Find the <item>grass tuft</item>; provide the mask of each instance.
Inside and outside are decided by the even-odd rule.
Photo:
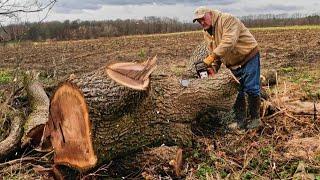
[[[11,73],[9,71],[5,70],[0,70],[0,85],[5,84],[6,84],[12,81],[13,77]]]

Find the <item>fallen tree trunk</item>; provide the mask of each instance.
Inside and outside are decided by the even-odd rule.
[[[9,119],[11,120],[10,125],[10,132],[8,136],[4,140],[0,142],[0,160],[7,158],[10,154],[15,152],[22,146],[28,145],[32,145],[36,146],[38,145],[43,134],[43,129],[48,119],[49,109],[49,99],[46,94],[42,86],[38,81],[37,75],[33,72],[26,72],[24,75],[24,86],[29,98],[29,102],[31,106],[31,112],[25,121],[22,112],[17,111],[12,108],[7,112]]]
[[[49,107],[50,102],[48,97],[41,84],[38,80],[38,75],[34,72],[27,72],[24,77],[24,84],[27,95],[28,96],[31,108],[31,112],[27,118],[23,127],[24,127],[24,133],[21,140],[22,146],[28,145],[30,144],[36,146],[40,143],[41,137],[42,137],[43,129],[47,121],[48,121]]]
[[[2,160],[8,157],[8,155],[14,152],[19,146],[23,131],[22,132],[23,121],[22,117],[18,115],[16,115],[11,121],[11,126],[9,135],[2,141],[0,143],[0,160]]]
[[[181,84],[181,79],[168,70],[168,68],[160,67],[150,76],[150,83],[146,91],[141,91],[128,88],[115,82],[106,75],[106,68],[101,68],[93,72],[84,75],[80,77],[73,77],[70,81],[78,87],[88,105],[89,111],[89,117],[93,126],[90,125],[89,119],[85,118],[87,112],[83,106],[83,100],[81,95],[73,95],[78,91],[76,87],[68,83],[61,85],[52,98],[50,112],[51,117],[46,127],[51,126],[50,128],[46,128],[45,136],[50,137],[54,145],[55,153],[55,163],[68,165],[81,170],[87,169],[95,165],[95,156],[97,156],[99,161],[109,160],[120,155],[124,155],[146,146],[154,146],[164,144],[188,144],[194,136],[191,129],[192,123],[201,115],[213,109],[229,111],[233,106],[237,92],[238,82],[229,70],[224,69],[212,78],[203,79],[193,78],[187,79],[188,83],[184,85]],[[93,154],[90,147],[82,148],[84,144],[89,144],[93,144]],[[81,151],[81,155],[77,156],[76,150]],[[68,147],[71,145],[76,148],[72,148],[72,153]],[[87,159],[87,164],[82,160]],[[82,125],[75,125],[77,123]]]

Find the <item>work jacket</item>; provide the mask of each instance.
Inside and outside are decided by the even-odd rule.
[[[207,46],[210,51],[210,53],[219,56],[221,60],[227,67],[232,69],[236,68],[240,65],[242,65],[245,60],[247,55],[254,49],[258,46],[257,42],[253,36],[249,31],[239,19],[227,13],[223,13],[216,10],[212,10],[213,17],[212,19],[213,31],[211,36],[207,31],[204,30],[204,38],[207,44]]]

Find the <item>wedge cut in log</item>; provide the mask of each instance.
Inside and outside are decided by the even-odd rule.
[[[134,89],[141,90],[146,90],[149,84],[149,75],[155,70],[157,57],[155,56],[152,60],[148,60],[145,62],[139,64],[137,63],[118,63],[107,66],[106,71],[110,78],[111,78],[115,81],[123,85]]]
[[[66,82],[61,85],[54,94],[51,100],[49,118],[44,131],[44,139],[50,137],[51,143],[55,153],[54,156],[54,163],[60,165],[66,165],[81,170],[86,170],[96,165],[97,159],[93,149],[91,135],[91,124],[89,118],[88,109],[84,98],[81,92],[73,84]]]

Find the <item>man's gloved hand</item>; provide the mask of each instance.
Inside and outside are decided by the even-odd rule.
[[[206,65],[210,66],[216,59],[216,56],[215,55],[211,55],[210,53],[210,55],[206,57],[203,61]]]

